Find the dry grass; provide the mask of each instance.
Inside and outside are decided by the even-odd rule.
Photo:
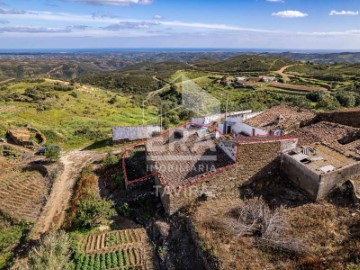
[[[205,247],[219,260],[221,269],[344,269],[360,262],[360,248],[360,209],[340,207],[325,203],[321,204],[307,204],[293,208],[281,208],[277,210],[267,210],[267,206],[261,204],[260,208],[253,201],[249,204],[258,209],[254,212],[257,217],[262,216],[264,217],[259,230],[244,230],[248,233],[240,233],[235,227],[229,228],[228,220],[232,218],[232,224],[237,223],[254,224],[248,220],[239,219],[239,211],[244,213],[244,209],[249,209],[245,202],[239,199],[224,199],[222,200],[205,202],[194,211],[193,218],[196,230]],[[272,219],[274,226],[269,224]],[[234,212],[238,214],[234,219]],[[239,227],[244,228],[244,224]]]

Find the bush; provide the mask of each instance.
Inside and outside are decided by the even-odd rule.
[[[114,155],[113,153],[109,152],[108,153],[106,159],[104,161],[104,166],[106,167],[110,167],[115,165],[119,162],[119,158]]]
[[[76,215],[76,219],[75,223],[80,227],[88,227],[92,228],[104,223],[108,223],[106,222],[117,213],[115,211],[113,208],[112,202],[105,199],[101,199],[94,195],[90,195],[89,197],[80,202],[77,214]]]
[[[336,98],[343,107],[354,107],[356,103],[356,97],[354,93],[342,91],[338,91],[335,96]]]
[[[42,238],[39,246],[30,251],[29,256],[31,269],[46,270],[50,269],[57,270],[61,270],[66,269],[68,264],[70,253],[70,249],[71,241],[69,236],[63,231],[57,231],[59,232],[54,232],[47,235]]]
[[[59,147],[53,146],[47,146],[45,152],[45,156],[48,161],[53,162],[54,162],[60,159],[60,151],[61,151]]]
[[[69,94],[75,98],[78,98],[78,93],[75,91],[73,91]]]
[[[323,94],[322,96],[321,94],[319,101],[317,105],[319,109],[320,108],[327,110],[335,110],[339,108],[340,106],[340,104],[338,100],[333,96],[329,94]]]

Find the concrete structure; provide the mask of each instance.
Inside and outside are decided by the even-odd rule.
[[[159,133],[162,131],[161,130],[160,126],[124,126],[122,127],[114,127],[112,130],[112,138],[113,142],[130,141],[145,139],[151,138],[155,133]]]
[[[325,198],[330,192],[347,181],[352,176],[360,173],[360,162],[345,156],[321,144],[317,144],[296,149],[282,154],[281,159],[281,173],[285,176],[297,186],[303,190],[312,200],[319,200]]]

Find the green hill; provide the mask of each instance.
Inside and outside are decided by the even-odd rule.
[[[50,143],[57,144],[67,148],[73,148],[88,145],[111,137],[111,127],[116,126],[138,125],[142,123],[142,109],[133,101],[131,96],[117,95],[114,93],[97,88],[88,86],[71,86],[67,83],[53,80],[39,80],[37,81],[27,81],[10,83],[0,88],[0,137],[4,137],[7,130],[11,127],[21,126],[28,124],[44,132]],[[158,122],[158,110],[155,106],[150,106],[145,108],[145,121],[149,124],[153,124]]]

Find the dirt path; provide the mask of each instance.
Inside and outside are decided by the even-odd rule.
[[[16,78],[12,78],[2,81],[0,81],[0,84],[3,84],[16,80]]]
[[[291,81],[290,77],[285,73],[283,72],[287,71],[285,70],[291,67],[296,66],[296,64],[292,64],[294,65],[288,65],[283,67],[279,70],[274,73],[276,73],[280,75],[285,81],[286,82],[287,82]]]
[[[54,72],[63,68],[63,65],[61,65],[59,66],[54,68],[46,73],[46,76],[50,76],[50,74]]]
[[[64,164],[64,169],[61,175],[56,179],[51,191],[51,193],[43,210],[37,222],[34,227],[31,237],[31,239],[37,240],[42,234],[51,230],[56,230],[60,228],[64,220],[67,207],[72,195],[72,191],[76,181],[77,176],[86,165],[94,161],[105,157],[106,154],[100,154],[90,151],[86,151],[74,150],[62,156],[60,160]]]

